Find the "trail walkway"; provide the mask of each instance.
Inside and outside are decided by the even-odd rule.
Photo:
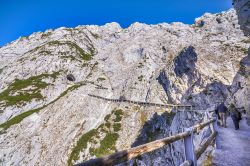
[[[245,117],[240,123],[240,129],[235,131],[234,126],[231,117],[227,117],[227,123],[228,127],[226,128],[219,127],[218,132],[218,140],[219,144],[221,147],[220,148],[215,150],[213,154],[213,165],[216,166],[250,166],[250,126],[247,125]]]

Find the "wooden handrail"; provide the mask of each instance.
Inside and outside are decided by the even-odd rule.
[[[205,122],[197,124],[193,126],[194,132],[198,132],[201,128],[202,129],[208,125],[216,121],[215,117],[214,119],[211,119]]]
[[[101,166],[114,165],[127,161],[143,154],[149,152],[153,151],[162,147],[165,145],[169,144],[182,139],[186,137],[191,135],[192,131],[194,133],[200,132],[198,131],[202,129],[205,127],[215,121],[215,119],[212,119],[206,122],[200,123],[194,126],[188,131],[183,132],[175,135],[147,143],[130,149],[121,151],[102,158],[94,159],[90,160],[80,164],[77,164],[77,166]]]
[[[142,105],[152,106],[161,107],[169,108],[170,107],[185,107],[192,108],[192,106],[190,105],[183,105],[167,104],[152,103],[146,102],[136,101],[124,99],[112,99],[99,96],[91,94],[88,94],[88,96],[93,97],[98,99],[107,100],[105,101],[119,102],[123,102],[135,104]]]

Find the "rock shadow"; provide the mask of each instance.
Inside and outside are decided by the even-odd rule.
[[[206,117],[202,115],[198,114],[194,112],[179,112],[174,108],[171,113],[166,112],[160,115],[156,113],[144,124],[138,136],[132,145],[134,147],[156,140],[172,135],[179,132],[182,132],[184,128],[190,127],[197,123],[204,121]],[[204,87],[204,90],[196,94],[193,94],[194,86],[191,86],[184,94],[181,100],[183,104],[189,104],[193,105],[196,110],[205,110],[210,109],[212,110],[216,107],[222,102],[231,102],[226,100],[229,99],[233,92],[235,93],[240,89],[242,89],[243,83],[238,83],[243,81],[237,77],[249,78],[249,70],[250,65],[249,56],[242,58],[240,63],[241,67],[234,77],[232,85],[226,85],[216,80]],[[125,163],[125,165],[167,165],[172,166],[181,164],[185,160],[182,140],[165,146],[152,152],[144,154]],[[161,71],[157,79],[164,89],[167,95],[170,95],[167,88],[170,88],[170,82],[165,72]],[[178,60],[177,61],[185,67],[174,72],[180,76],[186,72],[191,72],[189,76],[192,82],[195,70],[190,69],[186,69],[187,66]],[[211,134],[211,130],[204,130],[197,137],[197,143],[201,142]],[[188,67],[195,68],[195,64],[197,55],[191,46],[188,50],[188,57],[190,54],[194,55],[193,64],[189,64]],[[180,54],[184,57],[183,53]]]

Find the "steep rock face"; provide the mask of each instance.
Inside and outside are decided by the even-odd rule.
[[[237,107],[241,107],[245,108],[249,116],[250,114],[250,102],[246,102],[250,100],[250,91],[249,87],[250,83],[250,48],[248,48],[248,56],[244,57],[240,63],[241,67],[236,76],[234,80],[233,87],[234,94],[232,97],[236,102]],[[233,3],[236,10],[237,16],[238,16],[239,24],[245,35],[249,37],[250,33],[250,1],[248,0],[234,0]],[[250,123],[250,118],[248,121],[249,125]],[[250,39],[248,39],[248,43],[249,41]]]
[[[0,49],[0,116],[1,130],[0,141],[1,147],[0,160],[5,165],[70,165],[84,160],[109,154],[117,150],[121,150],[176,133],[206,118],[200,114],[184,112],[172,113],[159,113],[166,111],[158,108],[142,107],[126,104],[112,103],[92,98],[87,94],[94,94],[109,98],[126,98],[132,100],[161,103],[192,104],[199,111],[210,110],[231,95],[231,85],[237,73],[241,68],[240,62],[245,63],[242,58],[246,56],[249,45],[248,38],[244,36],[238,24],[237,17],[234,10],[229,11],[214,15],[208,13],[197,19],[194,25],[187,25],[180,23],[150,25],[135,23],[128,28],[123,29],[116,23],[112,23],[101,26],[79,26],[75,28],[62,28],[35,33],[27,37],[23,37],[5,46]],[[129,162],[142,164],[179,165],[184,159],[181,141],[168,146]],[[67,80],[68,75],[74,76],[74,81]],[[200,143],[202,135],[198,135],[196,143]]]
[[[250,35],[250,1],[248,0],[233,0],[233,3],[235,8],[237,12],[239,23],[240,24],[242,29],[246,35]]]
[[[187,74],[192,73],[195,68],[195,63],[197,60],[197,55],[195,51],[195,48],[191,46],[190,46],[184,50],[175,58],[174,63],[174,70],[177,77],[182,77],[184,74],[189,75]]]

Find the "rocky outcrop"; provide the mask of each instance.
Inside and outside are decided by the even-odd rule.
[[[198,57],[197,53],[195,52],[195,48],[192,46],[188,46],[190,47],[186,48],[183,50],[181,52],[174,60],[174,70],[177,77],[181,77],[185,74],[187,75],[193,72],[195,71],[193,71],[195,68],[195,62],[197,61]]]
[[[75,28],[62,28],[35,33],[27,37],[23,37],[5,46],[0,48],[0,142],[1,147],[0,160],[5,165],[70,165],[84,160],[109,154],[117,150],[121,150],[179,132],[199,121],[206,119],[203,114],[182,112],[176,113],[167,113],[160,108],[144,107],[123,103],[114,103],[92,98],[88,94],[98,95],[107,98],[117,98],[155,103],[192,104],[197,111],[212,110],[218,103],[223,101],[234,92],[237,97],[238,90],[229,89],[237,76],[237,71],[245,71],[246,64],[244,58],[247,54],[247,49],[250,44],[239,27],[237,17],[233,9],[219,14],[206,14],[196,20],[195,24],[187,25],[180,23],[150,25],[135,23],[123,30],[117,23],[110,23],[103,26],[79,26]],[[172,145],[128,162],[142,164],[177,165],[184,160],[182,145],[178,142]],[[66,78],[69,73],[74,76],[75,81],[71,81]],[[197,145],[203,138],[200,134],[196,140]]]
[[[245,109],[249,116],[250,117],[250,102],[246,102],[250,100],[250,91],[249,87],[250,83],[250,48],[248,48],[248,56],[244,57],[241,62],[240,65],[241,66],[239,71],[234,80],[234,82],[232,88],[234,92],[234,95],[232,96],[233,100],[231,101],[236,102],[237,106],[242,108]],[[250,33],[250,1],[248,0],[234,0],[233,3],[238,17],[239,23],[245,35],[249,37]],[[250,42],[250,39],[248,38],[247,42]],[[250,118],[247,123],[250,124]]]
[[[239,23],[240,24],[243,31],[244,31],[245,35],[250,35],[250,1],[248,0],[233,0],[233,4],[237,12]]]

